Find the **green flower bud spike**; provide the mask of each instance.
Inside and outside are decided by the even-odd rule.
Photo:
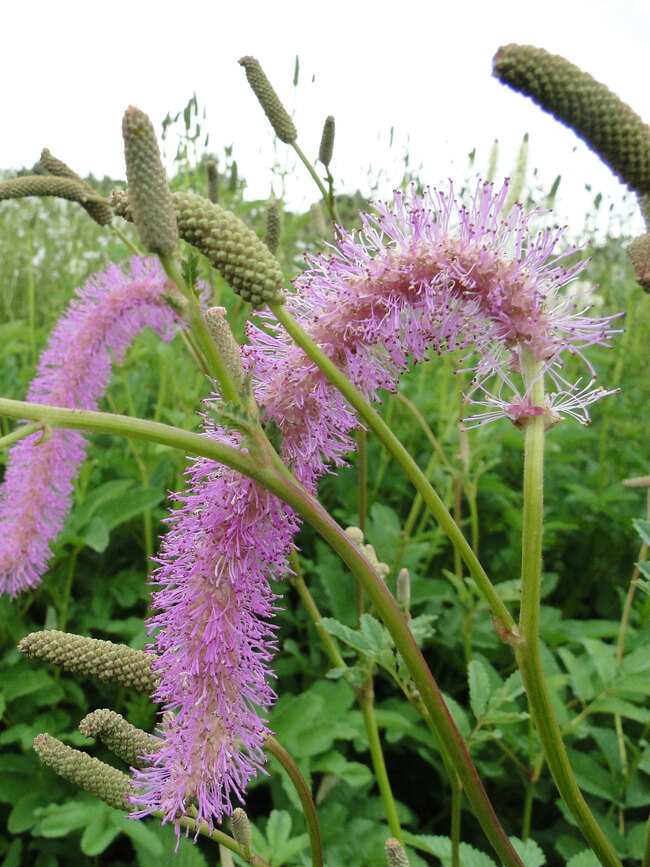
[[[627,251],[635,272],[636,280],[646,293],[650,293],[650,234],[646,233],[635,238],[629,245]]]
[[[171,195],[180,237],[192,245],[207,257],[235,292],[255,307],[260,307],[269,302],[281,303],[285,300],[281,287],[283,276],[279,264],[263,241],[233,213],[193,193],[176,192]],[[115,212],[129,221],[133,219],[131,197],[118,190],[113,192],[111,198]]]
[[[335,121],[333,116],[329,115],[326,119],[323,129],[320,143],[318,160],[328,168],[332,159],[335,133]]]
[[[98,203],[106,203],[95,191],[89,191],[79,182],[70,178],[57,177],[42,175],[29,175],[8,179],[0,183],[0,200],[26,197],[31,196],[52,196],[76,201],[85,206],[91,199]]]
[[[281,226],[279,207],[276,199],[272,198],[269,202],[266,214],[266,222],[265,243],[269,250],[275,257],[279,242]]]
[[[410,867],[408,858],[404,849],[397,839],[393,838],[389,838],[385,844],[385,852],[387,867]]]
[[[91,738],[99,737],[113,753],[123,760],[128,766],[141,767],[145,764],[141,757],[145,754],[155,753],[160,747],[162,742],[152,735],[132,725],[119,714],[107,708],[102,708],[88,714],[79,724],[78,729],[84,737]]]
[[[245,378],[239,346],[226,319],[227,309],[217,306],[207,309],[203,315],[209,331],[234,382],[238,385],[243,384]]]
[[[34,749],[41,761],[59,775],[70,781],[85,791],[89,792],[99,798],[110,806],[124,812],[131,812],[134,808],[128,800],[131,789],[129,776],[115,768],[83,752],[74,749],[48,734],[39,734],[34,741]]]
[[[177,248],[178,232],[171,196],[152,123],[146,114],[131,105],[124,114],[122,126],[130,204],[132,209],[134,223],[145,250],[164,256],[173,254]]]
[[[292,144],[297,138],[297,131],[292,119],[282,104],[277,94],[271,85],[258,60],[250,56],[246,56],[239,59],[239,64],[244,67],[248,81],[276,134],[281,141],[287,144]]]
[[[217,163],[213,160],[208,160],[206,166],[208,189],[208,199],[213,203],[218,203],[220,198],[220,182]]]
[[[24,637],[18,644],[18,650],[31,658],[41,659],[59,666],[68,671],[82,674],[109,683],[116,683],[142,693],[152,694],[157,682],[157,677],[151,668],[153,658],[151,654],[111,642],[53,630],[45,630],[32,633]]]
[[[48,148],[42,150],[39,166],[51,175],[68,178],[76,181],[92,196],[97,196],[96,191],[85,181],[81,178],[66,164],[52,155]],[[94,221],[103,226],[111,223],[113,212],[108,202],[91,202],[81,203],[84,208]]]
[[[562,57],[529,45],[509,44],[499,49],[493,60],[493,73],[501,82],[526,95],[561,122],[567,125],[594,150],[619,178],[632,189],[641,194],[650,194],[650,129],[633,110],[605,86]]]
[[[231,817],[231,827],[233,836],[235,840],[242,849],[242,857],[246,860],[252,859],[252,833],[250,823],[246,813],[242,808],[235,808]]]

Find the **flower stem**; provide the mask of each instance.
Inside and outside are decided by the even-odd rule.
[[[585,838],[604,867],[621,867],[621,862],[589,808],[576,782],[552,705],[541,662],[539,629],[540,595],[542,575],[543,473],[544,445],[544,416],[529,419],[525,432],[523,499],[522,574],[522,593],[519,626],[520,638],[515,644],[516,657],[526,691],[531,715],[551,773],[560,794]],[[544,406],[544,378],[538,374],[538,366],[529,350],[525,349],[522,357],[524,378],[527,384],[533,382],[530,397],[534,406]]]
[[[374,708],[374,690],[372,677],[368,671],[360,688],[354,689],[364,721],[369,744],[370,753],[376,779],[391,833],[400,843],[404,844],[404,838],[398,816],[395,802],[386,767],[379,734]]]
[[[308,785],[294,760],[287,751],[273,736],[269,736],[265,742],[264,748],[274,756],[288,774],[300,800],[307,827],[310,842],[311,860],[313,867],[323,867],[323,858],[320,831],[314,803]]]
[[[325,188],[322,182],[311,163],[295,141],[294,140],[291,144],[296,153],[307,169],[318,188],[321,194],[332,220],[336,225],[340,225],[341,221],[336,208],[333,195],[329,194]]]
[[[276,317],[294,340],[338,389],[357,412],[361,420],[375,435],[402,467],[418,492],[422,497],[441,528],[446,534],[466,565],[479,590],[487,601],[497,625],[497,631],[504,640],[517,635],[517,627],[512,616],[498,594],[470,546],[442,501],[422,471],[402,444],[361,394],[300,326],[283,305],[272,303],[268,305]]]
[[[159,255],[161,263],[167,275],[175,284],[189,303],[189,325],[204,356],[210,375],[217,381],[222,399],[237,405],[241,403],[239,392],[217,346],[211,336],[194,293],[186,284],[179,270],[175,260],[171,255]]]

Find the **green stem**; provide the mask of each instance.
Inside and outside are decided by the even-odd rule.
[[[160,423],[91,411],[67,409],[0,398],[0,413],[16,418],[29,418],[47,421],[56,427],[91,430],[145,439],[218,461],[250,477],[278,496],[313,526],[340,557],[367,592],[379,616],[386,626],[410,673],[439,738],[445,745],[474,812],[486,836],[506,867],[523,867],[496,815],[479,778],[462,738],[453,721],[431,672],[393,596],[357,546],[314,497],[291,478],[285,467],[283,472],[272,457],[258,454],[252,455],[197,434]]]
[[[326,653],[333,667],[343,669],[347,668],[346,664],[334,639],[321,624],[321,614],[304,580],[297,555],[294,549],[290,555],[294,575],[290,577],[290,581],[296,590],[310,617],[317,631]]]
[[[376,779],[391,833],[400,843],[404,844],[404,839],[384,759],[374,708],[374,690],[372,678],[368,673],[364,679],[363,685],[355,691],[364,721],[369,744],[370,753]]]
[[[323,867],[323,858],[320,831],[315,806],[308,786],[296,763],[290,755],[273,736],[269,736],[265,743],[264,748],[276,758],[288,775],[295,789],[300,800],[307,827],[310,842],[311,860],[313,867]]]
[[[451,867],[460,867],[460,855],[459,850],[460,846],[461,826],[462,786],[456,774],[451,777],[452,800],[451,813],[451,827],[450,831],[451,841]]]
[[[608,867],[621,867],[621,863],[588,806],[576,782],[553,709],[541,662],[539,628],[540,598],[542,569],[544,417],[529,418],[525,433],[523,500],[522,571],[522,591],[519,628],[521,637],[515,644],[516,656],[526,691],[531,715],[551,773],[560,794],[588,843],[602,864]],[[544,406],[544,385],[542,376],[538,376],[539,366],[528,350],[523,350],[523,378],[527,384],[534,382],[530,395],[533,406]]]
[[[307,169],[312,178],[316,184],[328,209],[332,221],[337,225],[341,226],[341,221],[337,212],[333,197],[329,195],[322,182],[311,163],[307,158],[295,140],[291,144],[296,153]]]
[[[646,832],[643,857],[641,867],[650,867],[650,819],[649,817],[646,827]]]
[[[402,467],[436,520],[464,561],[479,590],[487,601],[492,612],[499,635],[504,641],[517,636],[517,628],[515,622],[470,546],[442,501],[410,454],[376,412],[344,375],[297,323],[283,305],[272,302],[269,306],[276,317],[294,340],[339,390],[357,412],[361,420],[375,435]]]
[[[32,423],[16,428],[15,430],[0,438],[0,450],[7,448],[17,441],[40,430],[45,438],[46,434],[46,426],[41,422],[32,422]]]
[[[205,358],[210,375],[217,381],[222,399],[238,406],[242,401],[237,387],[211,335],[203,316],[197,299],[194,293],[186,284],[177,266],[176,261],[171,255],[159,255],[160,260],[166,273],[179,289],[189,303],[189,325]]]
[[[190,815],[183,815],[174,820],[182,828],[188,832],[199,833],[200,835],[215,841],[245,860],[249,864],[253,867],[271,867],[270,863],[253,853],[252,858],[246,859],[244,850],[232,837],[217,829],[210,830],[208,823],[204,819],[197,823],[196,819]],[[163,819],[165,818],[161,811],[153,811],[151,816]]]

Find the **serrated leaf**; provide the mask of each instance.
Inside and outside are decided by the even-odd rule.
[[[16,797],[13,808],[9,815],[7,823],[7,829],[13,834],[20,834],[33,827],[38,820],[35,810],[45,806],[50,802],[51,794],[44,790],[33,791],[33,786],[31,786],[32,790],[22,797]]]
[[[113,822],[111,813],[104,812],[97,815],[85,829],[81,837],[80,846],[82,852],[89,857],[93,857],[100,854],[105,851],[108,847],[119,834],[121,829]]]
[[[291,817],[287,811],[281,810],[272,810],[269,816],[266,828],[266,837],[270,850],[272,860],[274,854],[284,845],[289,838],[292,824]]]
[[[645,724],[650,723],[650,710],[623,699],[612,696],[608,696],[599,699],[591,706],[592,712],[602,712],[619,714],[623,717],[629,719]]]
[[[75,800],[62,805],[52,804],[43,809],[36,827],[36,833],[45,837],[52,838],[64,837],[71,832],[85,827],[94,820],[99,810],[106,806],[100,802],[81,802]]]
[[[546,858],[542,850],[534,840],[529,839],[524,842],[515,837],[509,837],[510,841],[513,847],[526,867],[542,867],[546,862]]]
[[[326,629],[328,633],[336,637],[346,645],[362,653],[369,653],[371,649],[369,642],[361,633],[332,618],[325,617],[320,619],[320,624]]]
[[[471,660],[468,666],[468,678],[470,697],[470,703],[472,711],[477,719],[485,713],[490,696],[490,687],[489,676],[485,668],[481,662],[477,660]]]
[[[108,546],[110,539],[110,532],[108,527],[102,518],[98,516],[94,516],[88,523],[82,533],[81,538],[85,544],[97,553],[103,553]]]
[[[370,649],[373,654],[379,654],[386,649],[394,646],[393,640],[384,625],[378,620],[370,614],[363,614],[361,618],[361,633],[367,641]]]
[[[649,545],[650,545],[650,521],[643,519],[634,519],[633,524],[642,541]]]
[[[566,647],[562,647],[558,649],[558,653],[568,672],[573,691],[578,698],[585,704],[593,698],[596,693],[586,666]]]
[[[438,857],[441,862],[441,867],[451,867],[451,840],[447,837],[427,835],[418,835],[405,833],[405,841],[416,848]],[[460,859],[462,867],[496,867],[494,860],[484,853],[465,843],[460,843],[459,849]]]
[[[567,863],[566,867],[600,867],[600,863],[593,851],[587,849],[573,856]]]
[[[617,666],[614,646],[593,638],[588,638],[584,637],[582,642],[590,657],[593,661],[597,672],[602,681],[605,686],[612,681],[616,673]]]

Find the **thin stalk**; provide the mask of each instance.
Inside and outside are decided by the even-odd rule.
[[[391,835],[404,845],[404,838],[398,816],[395,802],[386,767],[379,734],[374,708],[374,690],[372,678],[368,673],[364,679],[363,685],[355,691],[364,721],[369,744],[370,753],[377,783],[390,829]]]
[[[479,590],[488,603],[496,623],[499,635],[505,640],[516,637],[517,627],[513,618],[451,515],[415,461],[387,425],[359,392],[336,366],[304,331],[282,304],[272,303],[268,305],[279,321],[295,341],[339,390],[357,412],[361,420],[375,435],[402,467],[416,489],[421,495],[436,520],[464,561]]]
[[[211,829],[205,820],[197,821],[192,815],[183,815],[174,820],[182,829],[186,830],[188,834],[192,832],[213,840],[233,852],[241,858],[245,859],[245,853],[243,849],[232,837],[217,829]],[[253,853],[252,858],[246,859],[246,863],[252,865],[252,867],[271,867],[270,863]],[[153,811],[150,815],[161,819],[165,818],[161,811]]]
[[[179,289],[189,303],[189,324],[206,361],[209,372],[219,385],[220,393],[223,400],[239,406],[242,402],[239,391],[211,335],[204,319],[197,299],[194,293],[186,284],[173,257],[169,255],[158,256],[166,273]]]
[[[523,498],[522,572],[522,593],[519,625],[520,639],[514,646],[529,704],[529,709],[551,773],[560,794],[588,843],[604,867],[621,867],[621,862],[589,808],[576,782],[553,709],[541,662],[539,629],[540,595],[542,572],[543,475],[544,441],[544,417],[528,419],[525,434]],[[544,406],[544,388],[543,377],[538,375],[539,366],[528,350],[524,350],[522,359],[524,378],[527,383],[533,383],[530,397],[533,405]]]
[[[92,430],[145,439],[218,461],[240,472],[258,482],[289,505],[319,532],[362,584],[390,634],[407,667],[440,741],[445,744],[450,760],[458,774],[471,806],[489,841],[506,867],[523,867],[496,815],[476,771],[463,740],[453,721],[431,672],[393,596],[359,549],[316,499],[297,483],[285,468],[280,468],[273,457],[263,454],[243,452],[198,434],[160,423],[91,411],[67,409],[0,398],[0,413],[16,418],[29,418],[47,421],[55,427]]]
[[[294,574],[290,578],[291,583],[295,588],[317,631],[326,654],[334,668],[347,668],[346,664],[334,639],[321,624],[321,614],[304,580],[296,552],[295,550],[290,553],[290,558]]]
[[[40,431],[46,436],[47,427],[41,422],[32,422],[32,423],[21,426],[12,431],[8,434],[0,438],[0,450],[7,448],[17,441],[34,433]]]
[[[320,830],[315,807],[308,785],[294,760],[273,736],[269,736],[265,742],[264,747],[281,765],[289,777],[295,789],[300,801],[305,819],[310,843],[311,859],[313,867],[323,867],[323,860]]]
[[[450,830],[451,846],[451,867],[460,867],[460,856],[459,852],[461,832],[461,824],[462,786],[456,774],[453,774],[451,780],[452,799],[451,812],[451,826]]]
[[[337,226],[341,226],[341,221],[337,211],[333,196],[329,195],[322,182],[311,163],[300,148],[296,141],[292,141],[292,146],[299,158],[303,163],[317,186],[320,192],[328,210],[333,223]]]
[[[370,751],[376,778],[384,806],[386,817],[393,835],[403,843],[403,837],[398,817],[394,798],[387,773],[379,736],[374,707],[374,691],[372,677],[369,671],[363,685],[358,688],[351,686],[359,703],[366,729]],[[292,580],[318,632],[330,660],[336,668],[346,669],[347,666],[331,636],[320,624],[321,615],[302,577],[297,555],[294,551],[290,557],[295,574]]]
[[[131,252],[135,255],[142,256],[142,251],[138,249],[136,245],[116,226],[111,224],[110,228],[113,232]]]
[[[357,436],[358,470],[359,512],[359,527],[365,538],[366,528],[366,520],[368,512],[368,486],[367,463],[367,437],[365,429],[359,429]],[[360,624],[362,615],[364,611],[363,589],[359,583],[355,581],[355,604],[357,619],[357,623]]]
[[[641,867],[650,867],[650,817],[647,822],[643,858]]]

